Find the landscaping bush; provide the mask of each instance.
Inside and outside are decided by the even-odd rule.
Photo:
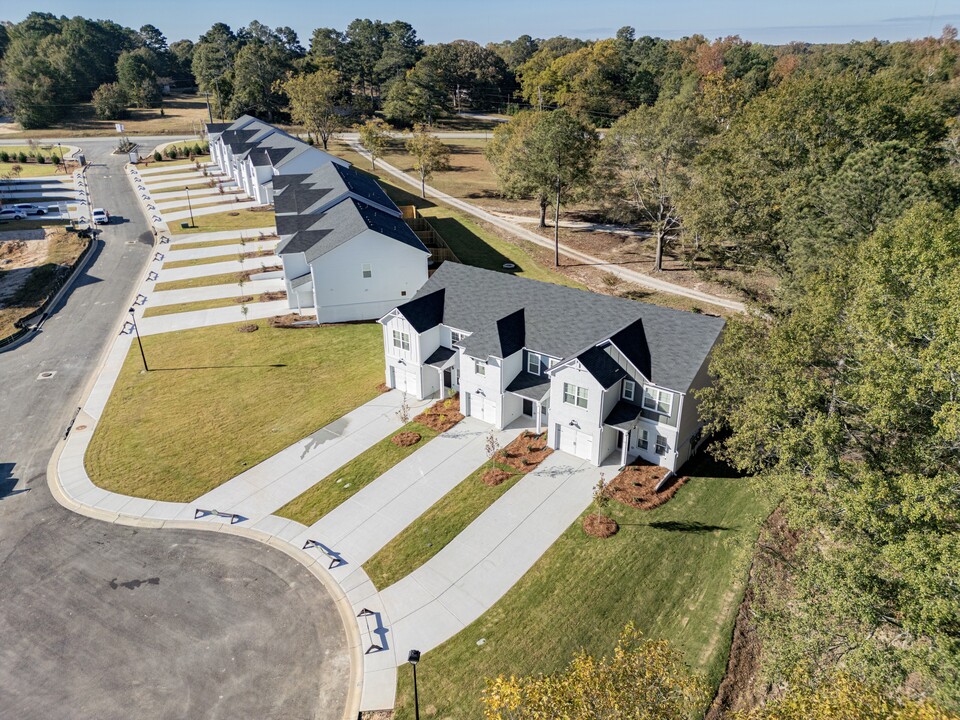
[[[23,164],[27,163],[28,159],[28,158],[27,154],[21,151],[19,153],[17,158],[19,163]]]
[[[4,150],[0,150],[0,162],[5,163],[6,163],[10,161],[10,157],[9,153]]]
[[[37,163],[41,164],[45,164],[46,163],[46,159],[43,155],[38,153],[36,156],[36,159]]]
[[[168,158],[172,160],[177,158],[177,151],[175,147],[171,146],[166,149],[165,153]]]
[[[161,162],[163,158],[163,157],[159,151],[154,151],[153,156],[154,161],[157,162]]]
[[[203,152],[199,143],[198,143],[193,146],[193,154],[197,156],[201,155],[204,153]]]

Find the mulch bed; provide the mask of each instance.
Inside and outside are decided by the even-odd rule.
[[[385,393],[390,391],[391,389],[385,382],[381,382],[376,386],[376,390],[381,394]]]
[[[287,295],[285,291],[270,291],[261,293],[261,301],[274,301],[279,300],[286,299]]]
[[[489,470],[482,476],[481,481],[486,485],[491,487],[499,485],[511,477],[512,477],[512,474],[503,470],[494,468],[494,469]]]
[[[688,478],[684,476],[673,476],[660,491],[656,493],[655,488],[669,471],[667,469],[638,460],[628,466],[607,485],[606,495],[630,507],[645,510],[656,508],[671,499]]]
[[[253,302],[254,299],[253,296],[244,296],[233,299],[236,303],[243,304]]]
[[[400,447],[408,447],[417,443],[422,439],[420,434],[415,432],[402,432],[392,437],[391,440],[394,444]]]
[[[583,526],[585,533],[593,537],[600,538],[608,538],[616,534],[619,529],[617,522],[611,517],[593,514],[584,517]]]
[[[459,393],[449,398],[437,402],[415,417],[413,420],[440,433],[447,431],[464,419],[464,415],[460,413]]]
[[[257,331],[260,327],[256,324],[244,324],[246,325],[241,325],[237,327],[237,331],[242,332],[246,332],[248,333]]]
[[[303,316],[296,313],[290,313],[272,317],[268,321],[271,327],[278,328],[289,328],[298,329],[306,327],[317,327],[315,323],[307,325],[301,325],[295,324],[310,321],[312,318],[308,316]]]
[[[513,441],[497,453],[496,460],[513,468],[522,473],[528,473],[534,469],[548,456],[552,453],[554,449],[547,447],[547,433],[543,432],[539,435],[525,430]]]
[[[244,259],[252,259],[271,256],[275,254],[273,250],[262,250],[256,251],[246,252],[242,254]]]

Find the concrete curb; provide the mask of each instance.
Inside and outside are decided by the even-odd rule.
[[[47,466],[47,484],[54,499],[62,506],[76,513],[96,520],[125,526],[149,529],[173,529],[215,532],[243,537],[277,549],[306,568],[320,583],[334,601],[346,633],[351,662],[346,705],[343,716],[344,720],[353,720],[359,716],[363,681],[362,673],[363,665],[362,645],[358,625],[348,598],[340,586],[318,562],[301,549],[262,531],[219,523],[144,519],[101,510],[74,500],[66,495],[60,483],[58,468],[60,457],[67,440],[66,436],[59,440]]]

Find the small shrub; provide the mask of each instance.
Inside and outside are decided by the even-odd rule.
[[[159,151],[154,151],[153,156],[154,161],[157,162],[161,162],[163,158],[163,157]]]
[[[205,142],[206,143],[203,143],[201,147],[202,151],[201,154],[205,154],[204,155],[209,153],[209,143]]]
[[[21,151],[18,155],[17,159],[20,164],[24,164],[28,162],[28,158],[27,154]]]
[[[193,153],[195,156],[199,156],[203,154],[204,154],[201,147],[199,143],[198,143],[193,146]]]
[[[6,163],[10,161],[10,156],[8,152],[4,150],[0,150],[0,162]]]
[[[172,160],[177,158],[177,151],[175,147],[171,146],[166,149],[165,153],[168,158]]]
[[[36,160],[38,164],[44,164],[46,163],[46,159],[43,155],[39,154],[36,156]]]

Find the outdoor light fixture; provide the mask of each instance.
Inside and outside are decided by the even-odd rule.
[[[136,335],[145,371],[149,370],[146,359],[135,318],[135,311],[132,306],[129,310],[134,331]]]
[[[192,213],[192,206],[190,200],[190,194],[189,187],[185,187],[187,203],[188,203],[188,208],[190,216],[190,228],[194,227],[194,219]]]
[[[419,703],[418,698],[417,675],[416,668],[421,656],[421,652],[415,649],[409,650],[408,661],[411,665],[413,669],[414,692],[415,698],[415,720],[419,720]]]

